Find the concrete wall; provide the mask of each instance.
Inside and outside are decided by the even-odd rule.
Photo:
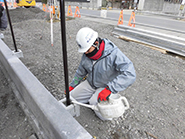
[[[145,0],[143,10],[148,11],[162,11],[163,7],[164,0]]]
[[[179,14],[180,4],[176,4],[168,2],[166,2],[163,0],[141,0],[139,1],[138,10],[145,11],[153,11],[165,13],[169,14],[173,14],[175,15]]]
[[[139,10],[143,10],[144,8],[144,6],[145,0],[139,0],[138,9]]]
[[[182,4],[177,4],[166,2],[164,2],[163,8],[162,12],[165,13],[174,14],[178,14],[179,13],[180,5]]]
[[[84,7],[88,9],[100,9],[102,5],[102,0],[89,0],[91,1],[87,3],[85,2],[67,2],[66,0],[65,5],[66,6],[70,6],[68,5],[75,6],[79,6],[80,8],[84,8]]]
[[[13,88],[14,92],[18,99],[24,111],[28,118],[32,120],[31,122],[34,127],[33,127],[40,138],[47,139],[92,139],[92,136],[74,119],[64,106],[59,103],[51,94],[38,80],[27,68],[19,59],[8,47],[0,38],[0,61],[4,68],[6,75],[11,81],[14,87]]]

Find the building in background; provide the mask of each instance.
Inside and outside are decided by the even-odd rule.
[[[144,11],[154,11],[168,14],[172,14],[177,15],[179,12],[181,4],[184,1],[182,0],[140,0],[138,5],[138,9]]]

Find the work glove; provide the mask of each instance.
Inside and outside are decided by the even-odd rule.
[[[73,90],[74,88],[71,86],[69,86],[69,92]]]
[[[71,86],[69,86],[69,92],[73,90],[74,88]],[[66,90],[64,91],[65,93],[66,95]]]
[[[103,101],[107,101],[111,93],[111,92],[107,86],[106,88],[105,88],[99,93],[98,98],[98,102]]]

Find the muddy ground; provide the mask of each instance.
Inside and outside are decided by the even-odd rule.
[[[131,42],[126,42],[111,35],[111,33],[115,26],[104,24],[94,21],[89,21],[84,18],[78,18],[80,19],[68,20],[66,24],[67,52],[68,58],[69,81],[71,81],[81,59],[81,54],[77,53],[77,47],[75,39],[76,34],[79,29],[86,26],[90,27],[99,32],[99,37],[111,39],[134,64],[137,76],[137,78],[134,84],[124,91],[120,93],[128,99],[131,108],[125,112],[123,116],[112,121],[108,121],[104,122],[96,117],[92,110],[81,107],[81,115],[75,119],[90,133],[90,134],[98,139],[168,139],[185,139],[185,109],[184,105],[185,99],[185,61],[179,57],[161,53],[161,52],[154,50],[143,45]],[[28,68],[51,93],[58,100],[63,98],[65,89],[63,64],[62,57],[60,22],[54,22],[54,46],[51,46],[50,39],[50,23],[45,20],[44,21],[45,13],[35,7],[34,9],[21,9],[11,10],[10,13],[15,37],[18,48],[23,51],[24,57],[20,59]],[[14,49],[10,29],[8,28],[4,33],[5,37],[4,41],[12,50]],[[9,125],[2,125],[9,129]],[[14,116],[19,117],[19,114]]]

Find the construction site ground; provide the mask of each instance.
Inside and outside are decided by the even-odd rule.
[[[102,121],[95,115],[93,111],[87,108],[81,107],[80,116],[75,118],[89,133],[97,139],[185,139],[185,109],[184,105],[185,99],[185,60],[177,56],[162,53],[158,51],[137,43],[124,41],[115,37],[111,34],[115,26],[109,24],[86,20],[84,17],[68,20],[66,20],[66,28],[67,50],[68,60],[69,82],[71,82],[81,59],[81,54],[77,53],[78,48],[75,40],[76,34],[80,28],[87,26],[97,31],[98,31],[100,37],[109,39],[118,46],[121,50],[133,63],[135,67],[137,78],[134,84],[122,92],[119,93],[128,99],[130,105],[130,109],[126,111],[122,117],[109,121]],[[17,47],[23,52],[24,58],[20,58],[21,60],[26,66],[51,93],[58,101],[65,97],[64,93],[65,89],[64,74],[62,52],[61,35],[60,22],[56,21],[54,23],[54,43],[51,47],[50,32],[50,22],[45,19],[45,13],[38,8],[22,8],[18,9],[10,10],[10,14]],[[2,72],[3,65],[0,65],[0,135],[2,139],[25,139],[35,133],[28,121],[13,93],[6,78]],[[14,49],[10,28],[9,26],[3,33],[5,37],[4,41],[13,51]]]

